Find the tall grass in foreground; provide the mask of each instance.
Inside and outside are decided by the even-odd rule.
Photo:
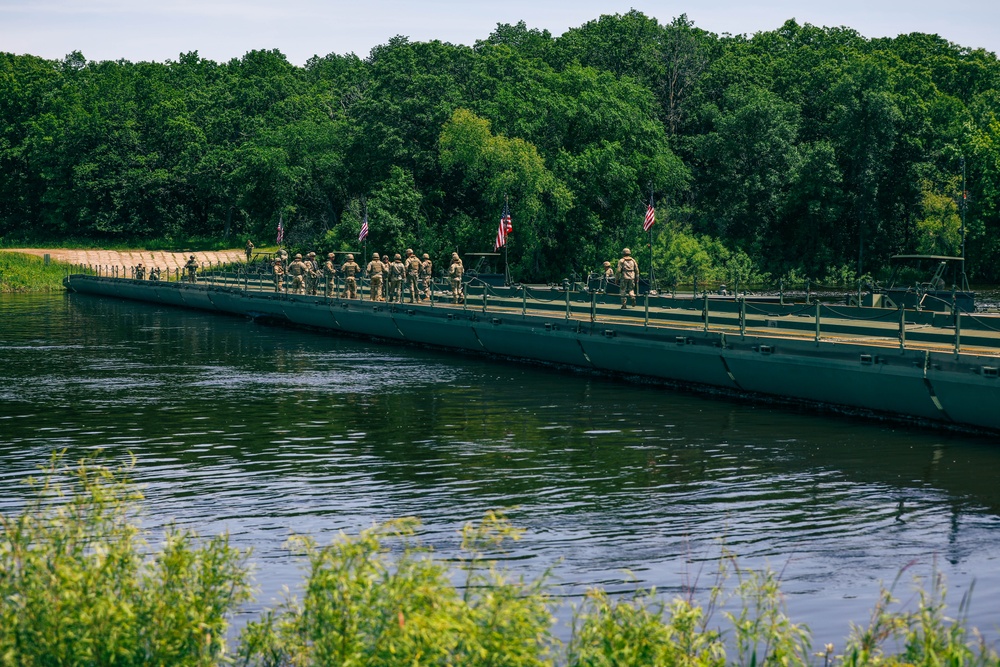
[[[152,549],[137,524],[142,495],[129,480],[130,466],[111,469],[87,460],[67,467],[57,455],[41,480],[31,481],[34,495],[20,516],[0,518],[0,665],[243,665],[257,667],[306,667],[332,665],[421,665],[619,667],[655,665],[686,667],[904,666],[946,667],[1000,665],[1000,658],[967,623],[968,596],[961,603],[957,620],[946,616],[944,580],[937,576],[919,591],[916,609],[899,608],[891,589],[884,589],[867,625],[854,626],[841,652],[828,645],[814,653],[808,629],[787,617],[777,575],[773,572],[742,569],[725,553],[703,605],[691,597],[664,601],[654,590],[617,598],[595,589],[573,610],[572,634],[564,646],[553,634],[558,602],[544,576],[528,581],[496,565],[504,543],[522,535],[502,514],[492,513],[462,529],[462,557],[444,563],[418,541],[416,519],[399,519],[320,545],[305,535],[289,542],[309,566],[300,598],[291,597],[246,625],[233,652],[226,645],[227,617],[250,597],[247,554],[230,547],[225,536],[203,540],[187,531],[169,530],[161,546]]]
[[[159,549],[150,549],[137,522],[143,496],[128,478],[128,468],[111,469],[88,462],[66,469],[56,457],[42,479],[30,481],[34,496],[20,516],[0,518],[0,663],[9,667],[108,665],[131,666],[149,665],[206,666],[222,664],[226,654],[227,615],[250,597],[245,554],[230,546],[226,535],[200,541],[190,532],[169,528]]]
[[[0,250],[0,293],[52,291],[62,289],[62,280],[67,273],[68,265],[63,263],[51,261],[47,266],[42,258],[22,253],[14,253]]]

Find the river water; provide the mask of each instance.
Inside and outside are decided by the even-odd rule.
[[[1000,633],[1000,442],[980,438],[699,395],[684,390],[629,384],[590,375],[256,324],[246,320],[80,295],[0,296],[0,513],[18,512],[24,498],[23,480],[63,447],[73,459],[100,448],[110,462],[138,456],[136,479],[147,487],[148,525],[154,532],[170,521],[208,535],[228,530],[237,546],[252,547],[260,595],[243,615],[249,618],[302,578],[301,563],[282,547],[290,533],[311,533],[323,542],[391,518],[416,515],[423,521],[422,539],[444,557],[456,555],[461,525],[499,507],[528,532],[510,551],[507,567],[532,578],[551,568],[555,588],[570,604],[592,585],[617,593],[650,586],[672,597],[691,585],[706,594],[723,543],[743,566],[779,569],[792,619],[810,625],[815,645],[844,643],[851,622],[865,623],[880,589],[909,565],[896,594],[911,601],[911,575],[945,574],[954,607],[974,583],[970,621],[995,642]]]

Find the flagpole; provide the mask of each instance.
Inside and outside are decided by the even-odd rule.
[[[653,225],[650,225],[648,232],[649,232],[650,269],[649,270],[649,290],[654,290],[654,275],[653,262],[652,233],[652,229]],[[653,208],[654,196],[654,195],[651,183],[650,198],[649,207]]]
[[[363,245],[361,264],[362,267],[368,267],[366,260],[368,256],[367,251],[367,240],[368,236],[367,223],[367,203],[365,199],[363,206],[363,216],[362,227],[364,231],[364,237],[362,241]],[[378,298],[378,296],[372,296],[372,289],[371,276],[369,276],[369,299]]]
[[[650,290],[654,290],[654,279],[653,260],[652,237],[652,228],[650,228],[649,233],[650,262],[649,277],[650,286]]]
[[[505,275],[505,286],[510,285],[510,279],[508,257],[508,249],[509,241],[506,237],[506,231],[504,241]],[[505,201],[504,212],[509,214],[509,205],[508,196],[505,192]],[[502,222],[506,229],[506,218]]]

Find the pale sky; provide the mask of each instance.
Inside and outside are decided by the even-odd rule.
[[[488,36],[498,23],[525,21],[530,28],[548,29],[557,36],[603,14],[625,13],[634,8],[665,23],[683,13],[698,27],[717,33],[751,33],[776,29],[789,18],[819,26],[848,26],[871,38],[913,32],[935,33],[960,45],[1000,52],[1000,0],[825,0],[821,2],[782,0],[492,0],[458,0],[175,0],[0,0],[0,51],[59,59],[77,49],[89,60],[175,61],[182,52],[198,51],[202,57],[222,63],[254,49],[278,49],[296,66],[314,55],[354,53],[362,57],[397,34],[415,41],[439,40],[469,45]]]

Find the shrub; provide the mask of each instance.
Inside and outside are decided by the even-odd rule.
[[[12,667],[31,667],[37,665],[139,665],[206,666],[218,664],[226,654],[227,615],[250,596],[245,554],[230,546],[226,535],[200,542],[193,532],[169,528],[159,551],[150,551],[136,517],[143,495],[130,480],[131,465],[111,469],[87,460],[67,469],[60,455],[55,455],[42,481],[29,480],[33,493],[20,516],[0,518],[0,663]]]
[[[494,665],[527,666],[546,665],[552,618],[542,581],[511,581],[484,554],[519,535],[502,514],[490,513],[479,525],[468,524],[463,530],[463,549],[468,556],[460,563],[467,577],[461,593],[450,581],[448,567],[432,559],[415,538],[416,519],[396,520],[361,531],[356,537],[342,535],[332,544],[321,548],[309,537],[295,537],[290,545],[308,558],[309,572],[301,602],[292,598],[257,622],[248,624],[242,635],[242,656],[244,663],[263,667],[347,665]]]
[[[45,264],[42,258],[27,254],[4,251],[0,251],[0,293],[9,292],[32,292],[62,290],[62,280],[68,271],[69,265],[55,261]]]

